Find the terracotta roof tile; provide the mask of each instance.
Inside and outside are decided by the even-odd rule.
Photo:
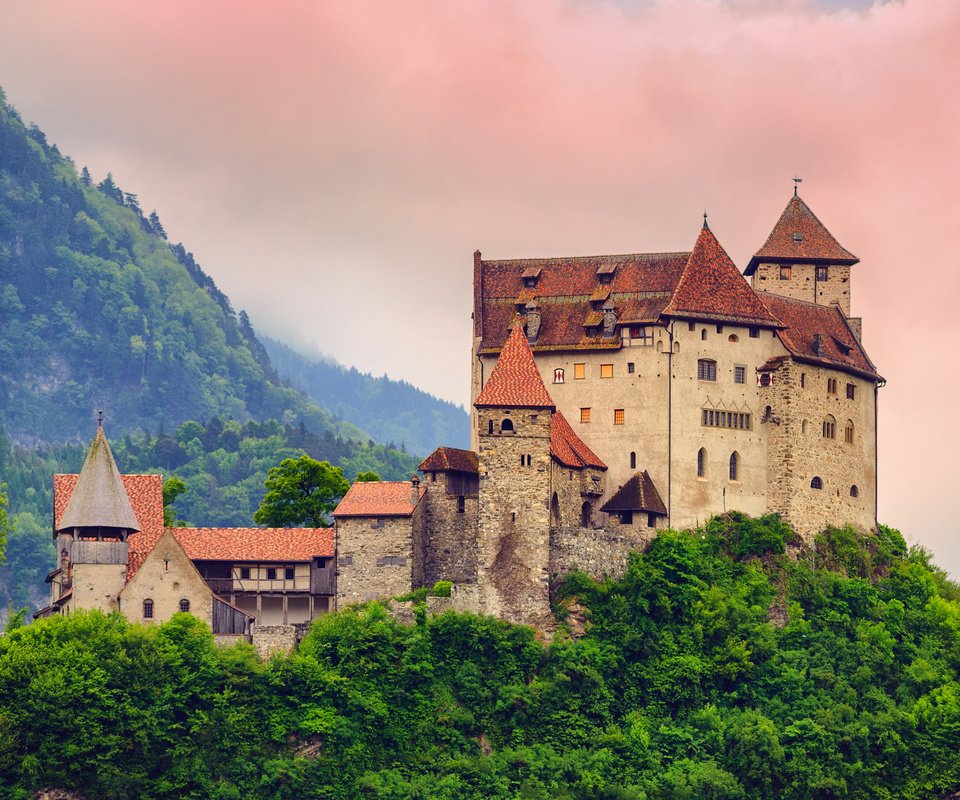
[[[777,333],[790,354],[801,360],[838,368],[874,380],[881,379],[862,346],[851,331],[841,310],[836,305],[826,306],[788,298],[768,293],[760,293],[764,303],[787,327]],[[820,353],[816,349],[816,335],[820,337]]]
[[[416,508],[412,502],[412,483],[407,481],[399,482],[379,481],[381,482],[357,482],[352,485],[334,512],[334,517],[370,517],[411,516]],[[418,492],[418,503],[425,493],[425,488],[420,486]]]
[[[562,465],[569,468],[579,469],[590,467],[606,470],[607,466],[602,461],[578,436],[561,413],[557,411],[551,417],[551,456]]]
[[[601,507],[601,511],[609,513],[642,511],[666,516],[667,512],[666,507],[648,472],[644,470],[635,474],[621,487],[617,491],[606,504]]]
[[[619,340],[586,335],[583,325],[588,314],[592,311],[591,297],[604,300],[608,295],[622,316],[624,305],[631,300],[645,305],[644,317],[656,321],[660,311],[668,302],[688,259],[689,253],[667,253],[518,260],[478,261],[475,274],[475,315],[477,332],[482,333],[481,352],[495,352],[502,346],[518,316],[516,312],[521,299],[525,302],[523,274],[532,270],[540,270],[535,292],[541,311],[541,329],[532,350],[603,349],[620,347]],[[614,273],[610,284],[599,283],[598,273]]]
[[[476,407],[556,408],[542,380],[526,337],[521,326],[516,324],[504,345],[497,361],[484,387],[475,401]]]
[[[332,557],[334,553],[334,530],[330,528],[173,528],[169,529],[191,560],[298,562],[310,561],[315,557]]]
[[[793,195],[765,243],[751,259],[746,270],[747,275],[753,274],[761,261],[782,262],[826,262],[852,265],[860,260],[840,245],[800,197]]]
[[[725,321],[779,327],[779,322],[767,309],[733,263],[710,229],[704,225],[670,302],[663,311],[664,316],[704,318]]]
[[[455,471],[478,474],[479,468],[477,454],[471,451],[448,447],[439,447],[419,464],[418,470],[422,472],[435,471],[433,472]]]

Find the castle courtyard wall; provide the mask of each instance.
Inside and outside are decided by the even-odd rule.
[[[424,585],[433,586],[438,580],[447,580],[457,583],[475,582],[477,578],[478,495],[461,495],[453,493],[448,473],[442,472],[431,472],[424,475],[424,484],[427,490],[424,500],[425,551],[423,561]]]

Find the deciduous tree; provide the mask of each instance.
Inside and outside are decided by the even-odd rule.
[[[254,516],[255,522],[262,525],[278,527],[288,527],[300,525],[308,527],[322,527],[329,524],[328,513],[332,511],[350,487],[341,469],[325,461],[320,462],[304,455],[297,459],[289,458],[282,461],[279,466],[271,468],[265,483],[267,492]]]

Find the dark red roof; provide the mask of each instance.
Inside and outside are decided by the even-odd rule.
[[[823,262],[852,265],[860,260],[842,247],[800,197],[793,195],[765,243],[751,259],[746,270],[746,275],[752,275],[761,261],[778,262]]]
[[[370,517],[411,516],[416,507],[412,501],[412,482],[394,482],[380,481],[378,482],[357,482],[352,485],[334,512],[334,517]],[[424,496],[425,488],[421,485],[418,490],[417,501]]]
[[[551,417],[551,456],[565,467],[579,469],[590,467],[606,470],[607,466],[602,461],[578,436],[561,413],[557,411]]]
[[[422,472],[432,471],[436,472],[455,471],[478,474],[479,468],[477,454],[471,451],[448,447],[439,447],[419,464],[418,470]]]
[[[555,405],[548,392],[541,377],[525,334],[521,326],[517,324],[504,344],[497,361],[484,387],[475,401],[477,407],[547,408],[554,409]]]
[[[609,513],[642,511],[667,516],[666,507],[648,472],[644,470],[635,474],[621,487],[617,491],[606,504],[601,507],[601,511]]]
[[[623,322],[657,322],[662,308],[668,303],[690,253],[665,253],[484,261],[477,259],[475,273],[475,329],[482,338],[480,350],[495,353],[503,344],[513,326],[524,318],[518,312],[532,299],[540,307],[541,325],[536,341],[532,345],[534,351],[555,350],[620,348],[620,338],[604,339],[598,330],[584,327],[592,313],[598,323],[601,300],[609,298]],[[523,275],[539,275],[535,287],[525,288]],[[597,274],[611,275],[610,283],[602,284]]]
[[[780,323],[767,309],[733,263],[710,229],[704,225],[669,304],[663,310],[663,315],[686,318],[707,319],[745,324],[778,327]]]
[[[777,334],[791,355],[800,360],[837,368],[874,380],[881,379],[862,346],[852,332],[841,310],[835,305],[826,306],[761,292],[760,297],[773,314],[788,326]],[[819,353],[816,347],[819,341]]]
[[[309,562],[315,557],[332,557],[334,553],[334,530],[330,528],[173,528],[169,529],[191,560],[243,561],[258,562]]]

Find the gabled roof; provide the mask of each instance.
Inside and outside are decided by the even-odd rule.
[[[105,527],[135,531],[139,529],[139,525],[103,430],[99,424],[76,483],[61,517],[55,527],[56,531],[81,527]]]
[[[882,380],[861,344],[851,330],[842,311],[835,305],[826,306],[789,298],[769,293],[760,293],[764,303],[787,327],[777,333],[781,341],[793,357],[803,361],[841,369],[871,380]],[[821,348],[817,352],[817,336]]]
[[[661,314],[665,316],[713,320],[773,327],[780,327],[780,322],[767,309],[733,263],[708,226],[704,224],[671,299]]]
[[[475,401],[475,407],[545,408],[554,409],[555,405],[546,388],[541,377],[526,337],[521,325],[515,325],[501,351],[498,359],[484,387]]]
[[[523,319],[521,312],[528,301],[534,300],[539,307],[541,318],[540,330],[531,348],[535,351],[616,349],[621,346],[619,337],[603,338],[602,332],[584,325],[594,309],[591,299],[596,293],[612,301],[622,321],[654,323],[658,320],[662,309],[669,300],[690,253],[684,252],[504,260],[482,260],[475,254],[474,318],[476,334],[481,337],[479,348],[482,353],[495,353],[503,344],[514,325]],[[539,275],[535,288],[526,288],[523,276],[535,272]],[[608,284],[601,284],[599,275],[613,276]]]
[[[636,473],[622,486],[616,492],[607,503],[601,507],[601,511],[608,513],[631,512],[642,511],[667,516],[667,509],[648,472],[644,471]]]
[[[418,470],[422,472],[438,472],[455,471],[475,474],[479,472],[478,458],[475,452],[471,451],[448,447],[439,447],[419,464]]]
[[[192,561],[203,560],[265,562],[308,562],[317,557],[332,557],[334,553],[334,530],[330,528],[168,528]]]
[[[410,481],[398,482],[378,481],[380,482],[357,482],[353,484],[333,513],[335,518],[352,517],[368,517],[411,516],[416,508],[412,500],[413,487]],[[418,490],[417,501],[425,495],[425,488],[421,485]]]
[[[580,438],[571,427],[561,412],[557,411],[551,417],[551,440],[550,444],[551,456],[564,467],[579,469],[590,467],[606,470],[607,466],[602,461]]]
[[[764,244],[751,259],[746,270],[746,275],[752,275],[760,262],[822,262],[851,265],[857,263],[859,259],[843,247],[839,243],[799,196],[794,194]]]

